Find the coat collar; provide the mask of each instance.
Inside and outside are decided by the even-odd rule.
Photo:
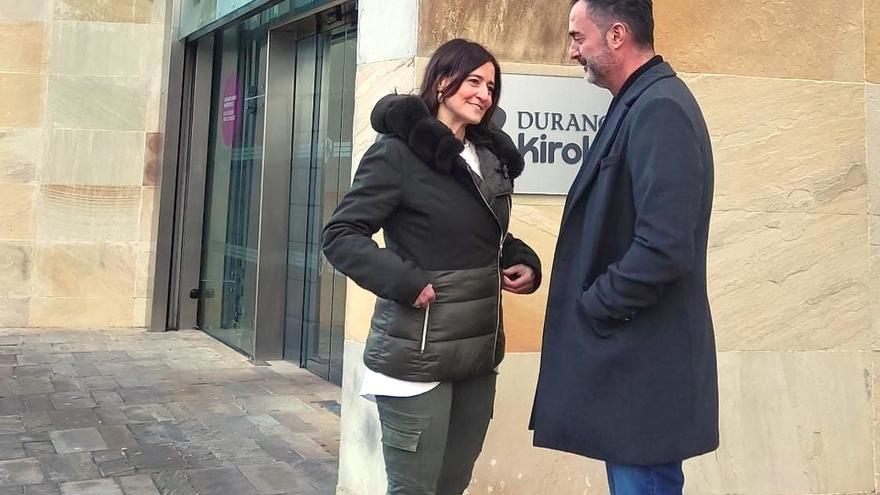
[[[449,174],[457,167],[466,166],[459,156],[463,149],[463,145],[453,134],[451,130],[433,116],[421,98],[413,95],[398,95],[392,94],[384,97],[377,103],[371,115],[371,123],[374,129],[381,134],[392,135],[404,140],[412,151],[427,165],[438,172]],[[497,160],[500,174],[515,179],[523,172],[524,161],[510,137],[493,125],[481,125],[468,127],[468,138],[477,145],[487,148]]]
[[[658,81],[677,75],[666,61],[650,68],[635,80],[619,97],[618,102],[607,116],[593,144],[590,148],[588,160],[579,171],[570,189],[563,214],[562,224],[565,224],[574,206],[583,194],[591,187],[599,168],[599,163],[608,153],[622,123],[630,108],[645,91]]]
[[[620,97],[620,103],[628,107],[632,105],[637,98],[646,90],[656,82],[663,79],[677,75],[668,62],[662,62],[649,69],[632,82]]]

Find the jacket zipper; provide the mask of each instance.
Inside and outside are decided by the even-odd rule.
[[[431,306],[430,305],[426,305],[425,315],[423,325],[420,353],[424,353],[426,345],[427,334],[429,319],[430,310]]]
[[[501,317],[501,294],[503,286],[501,268],[501,260],[503,252],[503,244],[507,234],[500,220],[495,212],[492,208],[480,189],[472,173],[469,173],[478,194],[498,224],[502,233],[499,243],[499,249],[497,259],[498,291],[498,295],[496,307],[496,321],[492,355],[494,356],[497,349],[498,336]],[[508,214],[512,214],[512,199],[508,194]]]

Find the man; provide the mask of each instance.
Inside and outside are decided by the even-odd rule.
[[[680,495],[684,483],[681,461],[718,448],[718,399],[714,335],[706,288],[706,252],[713,191],[713,161],[708,131],[696,100],[670,66],[654,53],[652,0],[575,0],[570,11],[571,56],[583,66],[588,80],[614,94],[608,114],[568,195],[560,229],[549,294],[540,376],[532,416],[535,445],[574,453],[605,461],[612,495]]]

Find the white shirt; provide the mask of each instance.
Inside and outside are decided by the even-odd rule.
[[[366,369],[360,392],[360,396],[375,402],[375,396],[408,397],[416,396],[430,391],[440,384],[440,381],[430,382],[417,382],[397,379],[371,370]],[[479,161],[475,145],[465,139],[464,148],[460,155],[466,162],[472,171],[482,178]]]

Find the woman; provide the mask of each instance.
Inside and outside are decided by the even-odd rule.
[[[378,402],[389,495],[461,494],[468,484],[492,415],[497,367],[505,354],[500,290],[523,294],[534,292],[541,282],[540,260],[528,246],[508,233],[514,179],[523,171],[523,160],[510,138],[491,123],[501,90],[500,68],[495,58],[479,44],[457,39],[440,46],[429,62],[419,96],[388,95],[379,102],[371,114],[372,127],[383,136],[364,155],[347,196],[343,198],[324,231],[323,249],[328,261],[358,284],[378,295],[364,357],[368,370],[360,393]],[[384,230],[386,248],[380,248],[371,238],[380,228]]]

